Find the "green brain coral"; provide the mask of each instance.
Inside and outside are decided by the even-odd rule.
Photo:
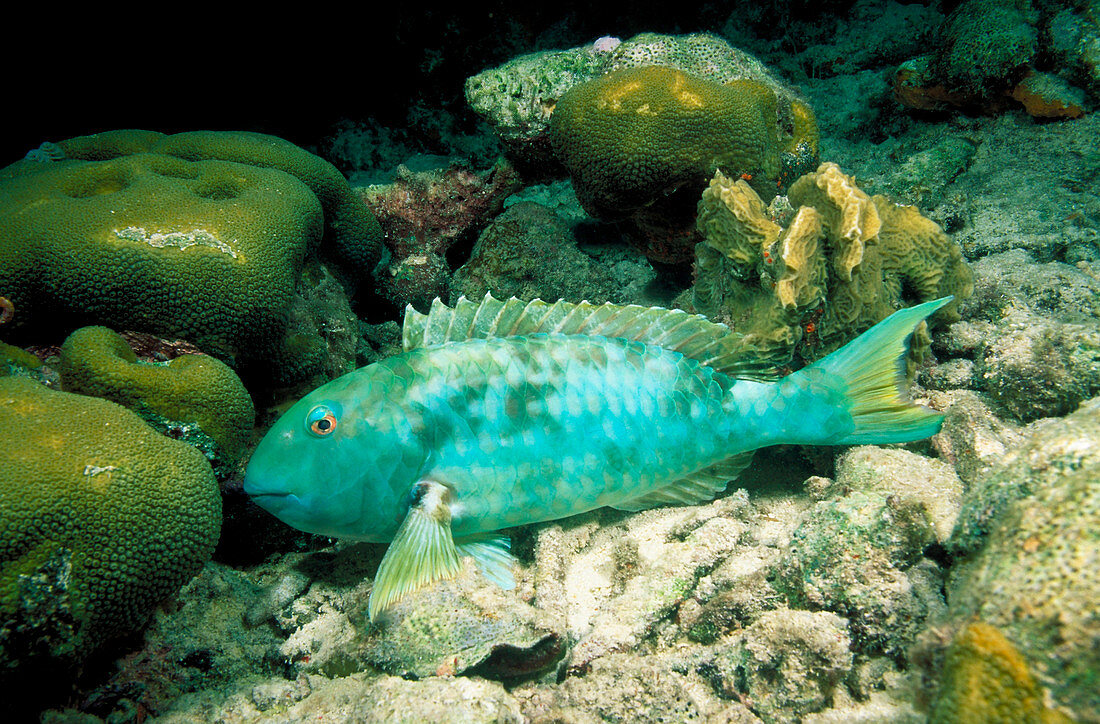
[[[744,179],[763,196],[770,199],[799,168],[817,161],[817,130],[812,111],[802,103],[789,98],[784,101],[786,124],[781,123],[779,98],[774,89],[760,79],[738,78],[721,84],[675,68],[651,65],[621,69],[573,87],[559,101],[550,122],[550,136],[556,155],[569,172],[578,198],[588,213],[602,219],[628,221],[623,231],[652,259],[673,263],[688,261],[697,238],[694,221],[698,196],[718,169]]]
[[[116,131],[71,139],[52,145],[54,153],[19,162],[0,171],[0,293],[12,300],[19,312],[10,326],[16,336],[32,328],[53,327],[65,332],[81,324],[94,323],[185,339],[218,356],[263,358],[277,348],[285,332],[287,313],[306,254],[320,243],[349,268],[351,277],[366,275],[381,256],[380,227],[333,166],[286,141],[257,133],[193,132],[170,136],[146,131]]]
[[[496,68],[486,70],[466,80],[466,97],[472,108],[489,122],[510,151],[522,160],[536,162],[542,172],[552,165],[548,140],[550,120],[564,94],[576,86],[614,71],[652,66],[673,68],[712,83],[721,84],[746,80],[761,83],[773,91],[778,99],[778,129],[781,148],[781,179],[784,183],[814,168],[817,163],[817,132],[812,113],[790,88],[777,80],[762,62],[713,34],[665,35],[647,32],[636,35],[620,43],[611,38],[563,51],[545,51],[517,57]]]
[[[748,174],[761,192],[775,187],[780,170],[776,96],[765,84],[743,79],[724,86],[670,67],[649,66],[620,70],[574,87],[561,98],[550,121],[551,138],[557,155],[569,171],[579,200],[590,214],[605,219],[625,218],[685,186],[694,197],[719,167],[735,175]]]
[[[336,167],[323,159],[281,138],[260,133],[216,131],[194,131],[169,135],[146,131],[119,130],[65,140],[57,144],[67,159],[101,160],[137,153],[156,153],[191,161],[221,160],[258,168],[276,169],[296,178],[307,186],[320,202],[324,215],[324,243],[332,254],[355,278],[362,278],[371,271],[382,255],[382,230],[376,218],[362,202]]]
[[[134,352],[123,338],[106,327],[84,327],[72,333],[61,347],[58,369],[65,390],[108,399],[131,409],[162,431],[167,430],[198,447],[219,469],[236,461],[243,453],[254,424],[255,412],[251,398],[238,377],[227,365],[207,355],[186,354],[164,363],[139,362]]]
[[[221,521],[221,498],[211,468],[201,453],[188,445],[161,436],[126,408],[100,399],[54,391],[22,378],[1,378],[0,383],[0,657],[0,679],[34,656],[71,663],[79,660],[103,642],[141,627],[156,606],[190,579],[209,558],[218,539]]]
[[[189,340],[210,352],[232,357],[272,342],[282,336],[286,311],[308,246],[320,236],[321,208],[304,184],[280,172],[218,161],[189,162],[157,154],[139,154],[102,161],[63,161],[45,164],[17,164],[0,173],[0,233],[6,241],[0,248],[0,286],[20,311],[10,326],[15,333],[42,325],[66,330],[90,321]]]
[[[792,90],[773,76],[763,62],[712,34],[665,35],[647,32],[636,35],[611,50],[607,63],[607,71],[648,66],[665,66],[677,69],[714,83],[728,84],[734,81],[747,80],[764,84],[777,96],[778,132],[782,151],[780,181],[783,185],[814,168],[818,160],[818,132],[813,112]]]

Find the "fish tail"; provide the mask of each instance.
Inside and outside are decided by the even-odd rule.
[[[919,323],[953,300],[949,296],[895,312],[838,350],[787,378],[794,386],[822,391],[837,412],[851,417],[837,426],[829,425],[828,438],[817,443],[842,445],[899,443],[924,439],[938,433],[943,421],[943,414],[911,402],[907,390],[906,361],[912,336]]]

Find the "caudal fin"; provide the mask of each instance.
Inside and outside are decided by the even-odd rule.
[[[846,345],[801,372],[818,371],[822,380],[830,380],[848,400],[854,428],[848,435],[828,442],[839,445],[907,442],[927,438],[939,431],[943,420],[942,414],[910,402],[907,391],[906,362],[910,341],[916,327],[920,322],[953,300],[950,296],[895,312]]]

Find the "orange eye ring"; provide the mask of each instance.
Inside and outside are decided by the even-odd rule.
[[[306,419],[306,426],[308,431],[313,435],[317,437],[325,437],[332,434],[336,429],[338,422],[337,416],[332,409],[325,405],[318,405],[309,412]]]

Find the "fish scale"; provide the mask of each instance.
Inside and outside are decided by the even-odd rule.
[[[904,359],[915,326],[951,300],[947,298],[899,311],[819,362],[781,379],[746,352],[746,338],[717,323],[681,311],[629,306],[503,301],[486,296],[480,303],[462,299],[451,309],[437,301],[426,316],[407,309],[403,332],[404,352],[327,383],[292,406],[270,429],[250,459],[243,485],[256,502],[292,526],[322,535],[391,543],[375,576],[369,610],[372,620],[394,601],[435,580],[456,575],[464,556],[472,557],[486,576],[503,586],[512,586],[514,561],[499,529],[561,518],[607,505],[626,510],[704,502],[721,493],[750,461],[753,449],[780,443],[823,444],[891,443],[921,439],[938,431],[943,416],[907,401]]]
[[[446,483],[455,492],[451,526],[457,536],[532,522],[532,509],[544,520],[618,503],[720,460],[722,403],[730,379],[715,384],[716,373],[677,353],[619,339],[573,335],[540,335],[454,343],[430,350],[409,363],[420,382],[408,388],[408,404],[429,408],[428,428],[434,430],[433,457],[421,476]],[[472,368],[486,376],[477,396],[459,394]],[[648,408],[658,410],[659,418],[642,414],[643,400]],[[460,404],[432,405],[433,400],[461,400]],[[440,393],[443,384],[453,392]]]

